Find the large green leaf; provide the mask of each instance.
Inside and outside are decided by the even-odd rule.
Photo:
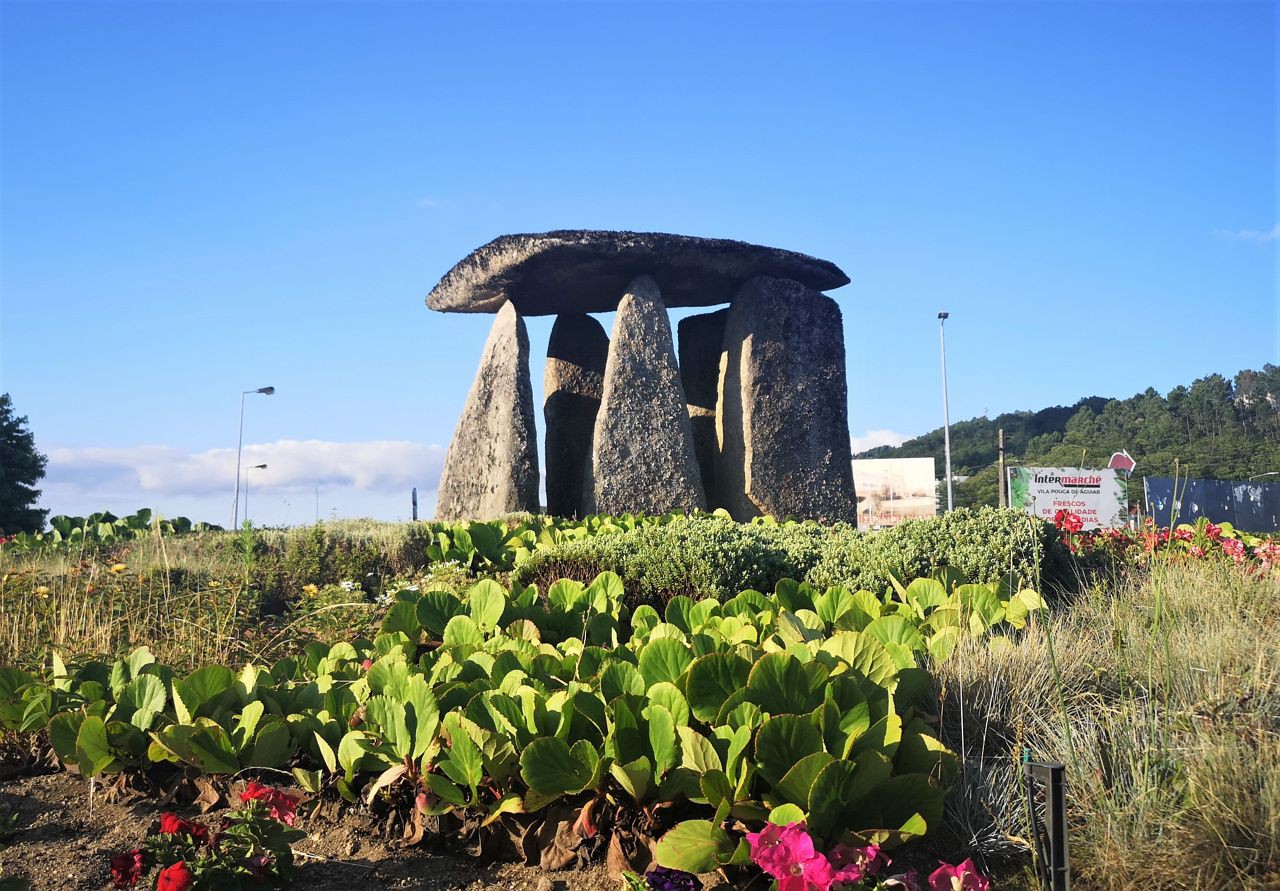
[[[810,799],[810,792],[820,772],[834,760],[833,756],[824,751],[813,753],[802,758],[790,768],[775,786],[776,798],[783,802],[789,802],[803,808],[808,806]]]
[[[294,749],[289,728],[282,720],[272,720],[264,724],[259,728],[252,747],[245,762],[247,766],[269,768],[280,768],[291,756]]]
[[[777,785],[791,768],[806,756],[823,751],[822,736],[809,717],[804,715],[780,715],[766,720],[755,734],[755,760],[761,776],[771,785]]]
[[[79,728],[76,740],[76,759],[81,775],[88,777],[93,777],[106,771],[118,769],[119,765],[109,743],[106,725],[100,717],[91,716],[84,719]]]
[[[751,664],[736,654],[717,652],[697,658],[689,665],[685,689],[685,694],[691,710],[698,720],[708,723],[715,721],[724,703],[736,693],[741,694],[745,687],[751,670]]]
[[[220,665],[213,665],[200,668],[183,680],[177,683],[177,691],[180,695],[182,702],[193,718],[209,712],[212,701],[231,688],[235,682],[235,677],[230,669]]]
[[[734,841],[723,829],[705,820],[689,820],[678,824],[660,839],[655,850],[655,857],[659,865],[696,874],[713,872],[732,857],[735,849]]]
[[[789,653],[776,652],[763,655],[752,668],[746,684],[746,698],[771,715],[792,714],[807,714],[817,707],[822,698],[822,684],[826,677],[825,671],[814,671],[820,668],[816,663],[803,664]]]
[[[873,637],[885,644],[897,643],[913,652],[923,652],[925,648],[924,641],[917,629],[914,622],[901,615],[880,616],[868,624],[863,633]]]
[[[686,726],[679,726],[677,730],[680,743],[681,766],[701,775],[711,771],[721,771],[723,767],[720,757],[710,740]]]
[[[403,633],[412,642],[417,642],[423,627],[419,619],[417,605],[406,601],[396,601],[389,609],[380,627],[380,633],[385,634]]]
[[[891,686],[896,676],[897,668],[891,656],[881,641],[868,634],[849,631],[835,633],[821,645],[820,650],[847,664],[853,671],[880,686]]]
[[[417,604],[417,618],[420,624],[430,632],[433,639],[440,640],[450,619],[465,612],[465,608],[461,601],[450,592],[437,590],[425,592]]]
[[[468,605],[471,617],[482,630],[492,630],[499,625],[508,602],[507,593],[499,584],[491,579],[483,579],[471,588],[467,594]]]
[[[379,695],[370,698],[365,705],[367,721],[380,731],[383,740],[398,761],[410,755],[413,747],[411,735],[407,725],[405,706],[385,695]]]
[[[840,760],[829,763],[816,774],[811,785],[808,800],[808,827],[812,834],[833,844],[848,826],[847,822],[849,810],[858,797],[856,783],[857,767],[853,762]]]
[[[567,794],[582,791],[590,781],[594,766],[580,756],[576,758],[570,746],[562,740],[554,737],[545,737],[534,740],[523,752],[520,758],[520,773],[529,788],[545,795]]]
[[[648,723],[648,733],[651,751],[654,757],[654,767],[656,776],[660,778],[679,762],[680,754],[675,722],[671,714],[665,707],[655,704],[650,704],[645,711]]]
[[[625,693],[643,695],[646,691],[647,683],[637,667],[628,662],[616,661],[607,665],[600,675],[600,683],[601,693],[606,702],[611,702],[618,696]]]
[[[413,675],[406,680],[404,688],[404,700],[406,712],[406,723],[412,734],[413,741],[410,757],[416,759],[422,756],[434,740],[439,722],[439,710],[438,705],[425,678],[421,675]]]
[[[456,615],[448,621],[443,634],[443,644],[448,647],[466,644],[477,646],[483,645],[484,636],[480,628],[473,619],[465,615]]]
[[[121,719],[130,721],[133,725],[144,731],[148,730],[156,717],[161,713],[168,701],[164,683],[160,678],[153,675],[142,675],[129,682],[124,688],[117,700],[117,705]]]
[[[680,685],[685,672],[693,658],[687,646],[672,638],[662,638],[649,642],[641,651],[639,657],[639,670],[649,686],[663,682]]]
[[[688,727],[690,720],[690,711],[688,703],[680,688],[672,683],[663,681],[652,685],[647,692],[647,696],[650,701],[663,706],[670,712],[677,726],[682,727]]]
[[[480,750],[457,714],[451,713],[444,718],[443,725],[450,743],[448,758],[439,762],[442,770],[457,784],[475,789],[484,779],[484,764]]]
[[[216,723],[207,719],[198,719],[196,729],[190,738],[189,745],[198,762],[197,766],[206,773],[237,773],[241,766],[230,738],[224,729]]]

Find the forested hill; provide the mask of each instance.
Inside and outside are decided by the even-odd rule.
[[[995,504],[997,499],[997,430],[1005,430],[1006,457],[1010,464],[1102,467],[1114,451],[1125,449],[1139,462],[1130,496],[1139,497],[1141,475],[1170,476],[1176,465],[1180,474],[1203,478],[1237,479],[1280,470],[1280,366],[1267,364],[1261,371],[1242,370],[1231,379],[1215,373],[1161,395],[1152,388],[1126,399],[1090,396],[1071,405],[971,419],[951,425],[953,473],[970,478],[955,487],[958,505]],[[854,456],[863,458],[935,456],[938,476],[943,475],[943,433],[941,427],[896,447],[882,446]]]

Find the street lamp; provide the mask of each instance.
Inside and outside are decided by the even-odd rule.
[[[944,416],[944,446],[947,501],[947,512],[953,510],[953,498],[949,422],[949,413],[945,345],[945,321],[949,316],[948,312],[943,311],[938,313],[940,329],[941,361],[943,398]]]
[[[249,472],[253,469],[265,469],[269,466],[264,463],[262,464],[252,465],[246,469],[245,476],[245,492],[246,522],[249,522],[248,510],[249,492]]]
[[[242,391],[240,407],[240,416],[238,440],[235,485],[235,493],[233,511],[233,529],[238,528],[238,518],[239,494],[243,432],[244,408],[244,396],[251,394],[260,394],[268,396],[273,395],[275,391],[274,386],[269,386],[251,390]]]

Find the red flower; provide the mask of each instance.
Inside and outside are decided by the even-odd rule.
[[[144,853],[139,849],[135,849],[115,856],[110,859],[110,871],[114,886],[119,888],[132,887],[141,879],[144,868]]]
[[[194,882],[194,877],[184,861],[179,861],[161,871],[157,879],[156,891],[186,891],[192,887]]]
[[[173,835],[188,835],[199,842],[207,844],[209,831],[207,827],[201,824],[186,820],[170,812],[166,812],[161,815],[160,826],[160,834]]]
[[[242,802],[259,801],[269,808],[271,817],[289,826],[294,826],[296,821],[296,808],[300,798],[286,794],[276,789],[262,785],[256,781],[250,781],[240,796]]]

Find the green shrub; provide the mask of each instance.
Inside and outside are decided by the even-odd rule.
[[[678,595],[724,599],[746,589],[772,591],[780,578],[802,579],[822,554],[825,529],[814,523],[762,523],[740,524],[723,516],[677,517],[664,524],[642,526],[626,531],[596,535],[588,539],[563,543],[535,554],[517,567],[511,578],[523,585],[536,584],[544,591],[557,579],[568,578],[587,583],[604,571],[613,571],[623,579],[630,602],[662,604]]]
[[[991,582],[1011,572],[1028,584],[1036,579],[1037,551],[1042,584],[1046,587],[1061,586],[1070,580],[1069,558],[1052,525],[1030,517],[1020,511],[985,507],[977,509],[961,508],[935,518],[906,521],[887,530],[867,534],[841,524],[830,528],[822,555],[806,578],[815,587],[843,586],[853,590],[864,589],[879,593],[891,586],[891,576],[903,582],[928,575],[939,566],[952,566],[974,582]]]

